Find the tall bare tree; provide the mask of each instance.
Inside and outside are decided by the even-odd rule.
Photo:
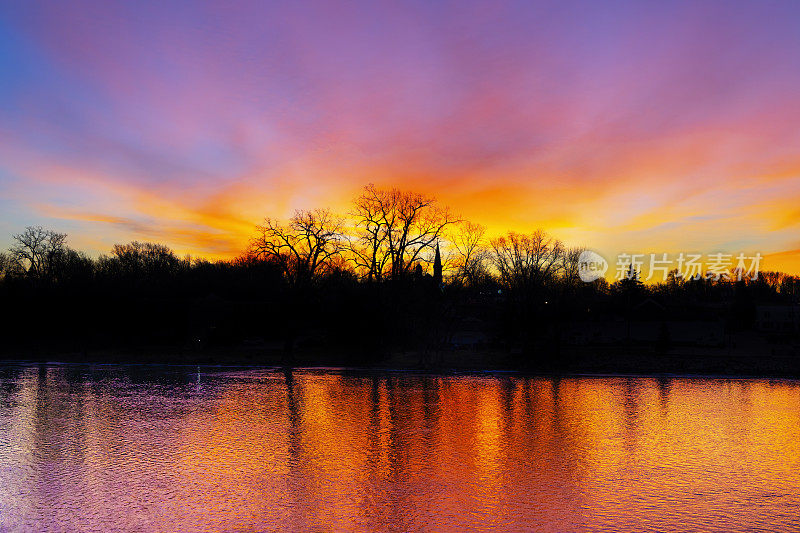
[[[12,236],[14,243],[10,249],[12,259],[16,265],[30,276],[37,279],[43,279],[52,275],[57,264],[66,251],[66,234],[60,233],[45,229],[40,226],[26,227],[25,232]]]
[[[580,268],[579,257],[585,250],[585,248],[579,247],[564,248],[561,263],[561,273],[565,286],[574,286],[582,283],[579,276]]]
[[[563,244],[539,229],[530,234],[522,234],[510,232],[505,236],[496,238],[491,241],[492,251],[492,259],[503,283],[510,288],[527,291],[539,288],[559,274],[564,267],[563,258],[565,251]]]
[[[487,262],[489,254],[486,246],[485,237],[486,227],[467,221],[463,221],[457,225],[450,238],[452,250],[452,265],[455,271],[454,278],[460,283],[466,285],[475,285],[488,276]]]
[[[286,225],[267,217],[262,225],[257,226],[257,235],[250,241],[250,252],[257,257],[273,261],[281,267],[291,283],[302,284],[312,281],[321,274],[331,269],[343,250],[345,241],[342,231],[343,220],[326,209],[307,210],[297,210]]]
[[[388,234],[386,220],[388,212],[383,192],[375,189],[374,185],[368,184],[355,200],[352,215],[355,219],[355,226],[357,235],[349,240],[349,249],[351,257],[357,268],[366,273],[365,277],[370,281],[382,279],[390,259],[390,254],[386,253]]]
[[[356,239],[351,244],[352,257],[357,266],[366,273],[367,280],[381,279],[387,276],[394,280],[411,272],[418,261],[431,259],[425,255],[434,253],[436,243],[447,227],[458,221],[446,208],[440,207],[434,198],[423,194],[392,189],[384,190],[369,184],[355,200],[353,213],[357,234]]]

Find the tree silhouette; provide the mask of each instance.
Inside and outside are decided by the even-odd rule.
[[[582,283],[579,276],[580,266],[579,260],[581,255],[585,250],[586,248],[578,247],[564,249],[561,259],[561,265],[562,279],[566,288],[574,288]]]
[[[642,291],[643,285],[641,279],[641,272],[631,263],[629,266],[628,271],[616,284],[621,292],[624,294],[636,295]]]
[[[450,238],[454,254],[454,264],[455,272],[453,280],[463,285],[470,286],[476,286],[484,280],[489,277],[488,264],[489,255],[484,238],[486,230],[484,226],[467,221],[463,221],[457,225]]]
[[[458,220],[445,208],[439,207],[434,198],[418,193],[401,191],[397,189],[382,190],[369,183],[355,200],[353,213],[357,234],[351,247],[354,262],[364,273],[367,280],[380,280],[387,276],[393,279],[398,279],[412,272],[417,261],[425,258],[425,253],[433,251],[434,245],[443,234],[446,228]]]
[[[345,239],[342,230],[343,220],[326,209],[317,209],[310,211],[297,210],[285,226],[272,218],[266,218],[262,225],[257,226],[257,235],[251,240],[250,251],[256,257],[272,261],[279,265],[293,285],[304,285],[313,281],[322,273],[330,271],[344,249]]]
[[[3,252],[0,252],[0,281],[8,274],[6,273],[10,270],[11,264],[11,260],[10,256]]]
[[[49,278],[53,273],[56,265],[66,250],[66,234],[60,233],[37,226],[26,227],[24,233],[12,235],[14,243],[10,249],[12,259],[30,277],[38,280]]]
[[[144,277],[164,276],[175,273],[181,266],[182,262],[168,246],[157,243],[133,241],[127,244],[115,244],[112,249],[112,256],[117,260],[122,275]]]
[[[362,363],[377,362],[384,354],[414,352],[428,365],[462,344],[454,338],[480,337],[490,354],[519,365],[539,365],[538,370],[563,370],[578,344],[620,343],[619,337],[588,332],[628,320],[630,344],[648,342],[663,352],[670,343],[663,326],[658,336],[631,335],[632,325],[653,320],[648,310],[656,304],[660,322],[727,319],[729,338],[741,330],[763,327],[763,306],[782,306],[781,315],[796,316],[800,279],[780,272],[760,272],[757,279],[701,279],[687,282],[674,271],[660,284],[643,284],[635,267],[626,267],[626,277],[610,286],[604,277],[587,284],[578,278],[581,248],[569,248],[542,230],[525,234],[512,232],[489,241],[483,226],[456,219],[430,196],[369,185],[360,192],[347,220],[326,209],[296,212],[285,224],[267,217],[242,255],[230,261],[181,259],[165,244],[138,241],[114,245],[110,254],[95,259],[67,247],[66,235],[34,226],[15,236],[10,253],[0,253],[0,301],[15,313],[3,323],[3,351],[80,352],[87,347],[111,348],[171,346],[189,360],[206,347],[230,346],[260,347],[249,355],[257,362],[269,345],[299,354],[334,352],[341,354],[328,362],[344,364],[357,353]],[[790,318],[770,333],[788,352],[796,344],[797,326]],[[447,290],[431,292],[432,280]]]
[[[563,258],[565,249],[562,243],[539,229],[531,234],[522,234],[510,232],[505,236],[496,238],[491,241],[492,251],[492,259],[502,282],[509,288],[526,291],[542,287],[560,273],[564,267]]]

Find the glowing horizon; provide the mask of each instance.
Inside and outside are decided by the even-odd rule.
[[[610,258],[620,252],[761,252],[766,258],[762,268],[800,274],[800,108],[795,101],[800,89],[800,3],[698,2],[651,3],[619,1],[486,4],[384,3],[245,4],[141,2],[111,5],[99,2],[0,4],[0,248],[8,248],[11,235],[34,223],[69,233],[71,246],[95,253],[107,252],[115,241],[158,240],[183,253],[212,257],[235,256],[264,216],[287,217],[296,208],[326,207],[343,212],[359,189],[368,182],[431,194],[465,218],[486,225],[491,235],[542,228],[572,245],[590,246]]]

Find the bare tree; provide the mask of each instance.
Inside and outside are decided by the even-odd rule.
[[[579,274],[580,268],[579,257],[585,250],[586,248],[578,247],[564,249],[561,261],[561,268],[562,278],[566,286],[574,286],[581,283]]]
[[[0,252],[0,280],[4,278],[7,274],[10,269],[11,265],[11,260],[10,256],[3,252]]]
[[[365,272],[368,281],[379,280],[383,278],[390,255],[386,252],[388,235],[386,219],[388,210],[385,204],[383,192],[375,189],[374,185],[369,184],[364,189],[361,195],[355,199],[352,215],[355,219],[356,237],[349,240],[349,248],[351,257],[357,268]]]
[[[29,276],[38,279],[43,279],[51,276],[56,265],[66,250],[66,234],[60,233],[45,229],[40,226],[27,227],[23,233],[13,235],[14,244],[10,249],[12,261]]]
[[[448,225],[458,222],[447,209],[438,206],[434,198],[422,194],[394,189],[382,190],[369,183],[355,201],[353,215],[358,234],[351,244],[353,260],[369,280],[380,279],[388,275],[393,280],[410,273],[418,261],[427,260],[426,252],[432,253],[438,240]]]
[[[333,268],[344,247],[344,237],[342,231],[343,222],[341,218],[333,214],[327,208],[309,211],[297,210],[285,226],[272,218],[266,218],[262,225],[257,226],[257,235],[251,240],[250,251],[255,257],[275,261],[283,270],[292,284],[301,284],[312,281],[321,274]]]
[[[112,248],[112,254],[116,259],[123,273],[129,275],[148,276],[163,275],[176,272],[184,262],[166,245],[158,243],[134,241],[126,244],[115,244]]]
[[[559,274],[564,267],[563,258],[565,251],[563,243],[540,230],[529,234],[521,234],[510,231],[507,235],[491,240],[492,259],[503,283],[510,288],[526,291],[539,288]]]
[[[466,285],[475,285],[488,276],[487,262],[489,254],[486,246],[485,237],[486,228],[479,224],[465,221],[458,224],[450,239],[452,250],[452,257],[451,262],[455,271],[454,277],[457,282]]]

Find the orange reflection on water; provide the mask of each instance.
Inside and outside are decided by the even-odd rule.
[[[587,531],[797,529],[800,502],[800,385],[794,381],[620,378],[545,378],[263,371],[190,373],[180,370],[69,367],[3,368],[0,386],[0,529],[60,529],[265,530],[491,530]]]

